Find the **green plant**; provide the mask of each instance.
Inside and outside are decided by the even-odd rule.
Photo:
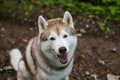
[[[12,13],[13,11],[13,6],[14,8],[13,4],[8,1],[4,0],[6,1],[2,0],[0,2],[2,3],[0,4],[3,8],[4,6],[4,11],[8,13]]]
[[[98,23],[97,24],[98,29],[99,29],[104,32],[109,33],[110,32],[110,28],[104,25],[106,24],[100,22]]]
[[[35,7],[33,5],[29,4],[27,5],[22,5],[22,8],[20,5],[18,9],[19,11],[19,13],[23,13],[27,12],[32,13],[35,11]]]
[[[0,5],[1,5],[3,10],[5,11],[3,12],[10,13],[14,13],[16,12],[20,14],[21,15],[22,15],[26,12],[28,12],[30,14],[34,14],[34,12],[37,12],[36,8],[39,6],[39,7],[44,8],[44,12],[47,12],[53,10],[55,6],[56,7],[61,8],[61,9],[70,11],[73,14],[86,14],[86,12],[89,16],[90,14],[90,18],[97,16],[103,17],[107,20],[113,20],[119,23],[120,19],[120,1],[118,0],[96,0],[98,1],[94,0],[56,0],[58,1],[54,0],[45,0],[47,1],[41,0],[19,0],[20,2],[16,5],[14,1],[4,0],[0,0]],[[54,15],[50,15],[50,14],[49,12],[49,17],[54,17]],[[47,13],[46,14],[47,16]]]

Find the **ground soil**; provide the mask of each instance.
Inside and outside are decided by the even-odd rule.
[[[101,18],[97,17],[93,19],[88,18],[88,16],[86,15],[79,15],[74,19],[75,25],[75,27],[82,36],[78,38],[78,45],[75,53],[75,57],[74,64],[72,72],[70,76],[70,80],[95,80],[94,78],[96,75],[98,79],[101,80],[107,80],[107,78],[106,76],[108,73],[116,75],[120,75],[120,27],[118,27],[115,23],[111,21],[107,21]],[[22,51],[24,51],[25,47],[27,44],[30,38],[34,37],[38,33],[38,29],[37,25],[33,23],[31,24],[26,23],[22,23],[16,20],[12,20],[5,17],[0,16],[0,80],[16,80],[16,71],[12,69],[9,69],[5,70],[4,67],[10,65],[9,51],[14,48],[18,48]],[[110,33],[106,33],[98,29],[96,24],[99,22],[102,22],[111,29]]]

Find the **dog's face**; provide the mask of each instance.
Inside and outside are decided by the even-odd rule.
[[[50,62],[55,65],[58,66],[63,66],[70,62],[72,60],[74,52],[76,47],[77,41],[77,39],[73,23],[71,15],[69,12],[66,12],[64,15],[63,19],[57,19],[49,20],[47,23],[44,18],[40,16],[38,20],[38,24],[40,33],[41,49],[41,52],[42,50],[44,56],[47,58],[48,62]]]

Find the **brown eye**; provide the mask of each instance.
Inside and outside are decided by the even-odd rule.
[[[63,38],[67,38],[68,36],[69,35],[64,35]]]
[[[51,37],[50,40],[52,40],[52,41],[56,39],[53,37]]]

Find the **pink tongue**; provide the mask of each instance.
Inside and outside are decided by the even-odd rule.
[[[63,64],[67,63],[68,59],[67,58],[67,54],[63,54],[65,55],[58,55],[60,62]]]

